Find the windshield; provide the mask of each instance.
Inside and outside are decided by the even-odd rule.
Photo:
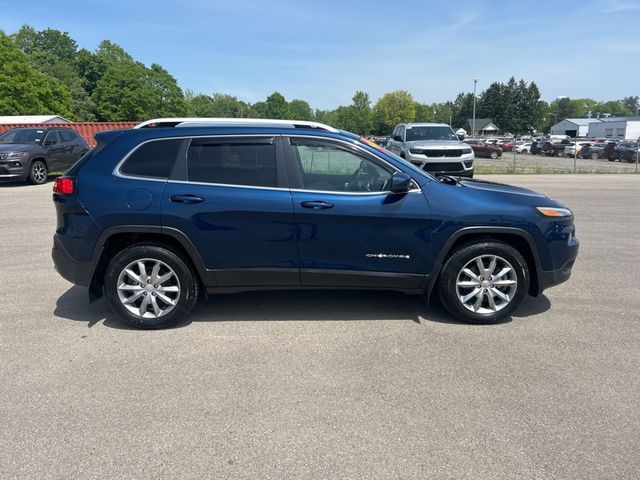
[[[40,140],[44,133],[44,130],[32,128],[34,129],[13,129],[6,132],[0,136],[0,144],[39,144]]]
[[[438,140],[458,140],[458,138],[449,126],[415,126],[411,127],[407,126],[406,133],[406,141]]]

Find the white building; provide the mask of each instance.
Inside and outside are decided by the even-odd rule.
[[[70,121],[58,115],[18,115],[14,116],[0,116],[0,124],[21,124],[44,123],[71,123]]]
[[[640,139],[640,117],[611,117],[602,119],[596,123],[590,123],[588,131],[588,137],[593,138],[608,138],[624,140],[636,140]]]
[[[551,135],[567,135],[572,138],[579,137],[587,137],[589,132],[590,125],[594,123],[599,123],[602,119],[592,118],[568,118],[557,123],[551,127],[550,132]]]

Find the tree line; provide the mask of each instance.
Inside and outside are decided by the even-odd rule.
[[[68,33],[53,29],[38,30],[26,25],[10,36],[0,31],[0,115],[57,114],[78,121],[136,121],[159,117],[185,116],[314,120],[360,134],[388,134],[397,123],[418,121],[447,123],[456,128],[464,127],[473,114],[473,94],[462,92],[453,100],[439,103],[419,103],[408,91],[400,90],[386,93],[374,103],[365,91],[356,91],[350,105],[342,105],[333,110],[315,110],[303,99],[288,100],[276,91],[265,99],[251,104],[224,93],[205,94],[182,90],[173,76],[159,64],[148,66],[136,60],[120,46],[104,39],[93,52],[80,47]],[[536,83],[512,78],[505,83],[493,82],[476,97],[476,118],[491,118],[496,125],[506,131],[517,134],[547,131],[551,125],[565,118],[603,115],[620,116],[636,115],[640,107],[639,96],[604,102],[588,99],[561,98],[549,103],[542,101]]]

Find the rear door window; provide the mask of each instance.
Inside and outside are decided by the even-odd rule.
[[[212,138],[193,138],[187,152],[187,181],[205,183],[243,186],[278,187],[276,152],[273,138],[257,139],[250,139],[234,141]]]
[[[131,154],[120,168],[120,173],[126,175],[156,178],[169,178],[173,169],[178,154],[183,143],[183,139],[168,139],[166,140],[154,140],[143,144]]]

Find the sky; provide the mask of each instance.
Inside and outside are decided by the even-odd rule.
[[[478,94],[494,81],[506,82],[511,76],[538,83],[543,99],[549,101],[561,96],[607,100],[640,94],[640,0],[531,0],[527,1],[479,0],[436,1],[424,0],[353,0],[178,0],[83,0],[0,0],[0,29],[9,35],[26,23],[38,29],[51,28],[67,31],[79,46],[93,51],[103,38],[116,42],[143,64],[159,63],[177,79],[179,85],[196,93],[228,93],[253,104],[277,90],[289,100],[296,98],[307,100],[313,108],[332,109],[341,104],[349,104],[356,90],[367,91],[374,101],[388,91],[407,89],[419,102],[432,103],[454,99],[459,92],[473,91],[473,79],[478,77]]]

